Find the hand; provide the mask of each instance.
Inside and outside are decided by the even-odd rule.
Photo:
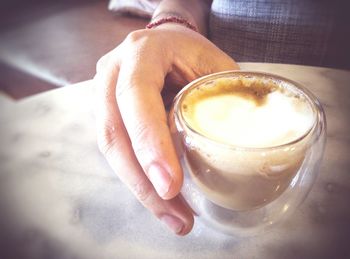
[[[101,58],[97,64],[97,71],[94,80],[97,90],[96,119],[99,148],[121,180],[125,183],[143,205],[147,208],[157,217],[169,226],[172,231],[180,235],[185,235],[193,228],[193,215],[191,210],[178,194],[181,188],[183,180],[183,174],[176,155],[168,127],[166,113],[161,94],[164,84],[168,90],[178,90],[189,82],[203,75],[224,70],[238,69],[237,64],[229,57],[203,36],[183,26],[176,24],[164,24],[154,29],[148,30],[141,30],[130,33],[124,41],[116,48]]]

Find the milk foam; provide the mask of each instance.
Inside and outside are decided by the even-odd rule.
[[[213,140],[220,142],[243,147],[270,147],[285,144],[297,139],[308,131],[312,126],[315,119],[310,105],[306,100],[300,99],[300,97],[288,95],[281,91],[277,90],[267,94],[264,104],[260,105],[250,99],[243,96],[233,94],[219,94],[200,99],[192,104],[191,112],[184,113],[184,118],[191,127],[203,135]]]

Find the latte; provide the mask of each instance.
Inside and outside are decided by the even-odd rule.
[[[288,187],[303,162],[308,145],[308,135],[317,119],[308,98],[290,84],[286,84],[266,77],[252,77],[238,76],[221,78],[207,81],[197,85],[184,94],[179,102],[180,116],[189,132],[187,137],[183,139],[182,150],[182,162],[203,194],[210,200],[220,206],[234,210],[247,210],[261,207],[279,197]],[[177,130],[173,130],[174,138],[178,139]]]

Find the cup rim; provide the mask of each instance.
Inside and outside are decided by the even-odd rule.
[[[178,93],[174,99],[172,107],[175,116],[177,120],[181,124],[182,130],[187,129],[192,134],[200,138],[205,141],[215,145],[237,150],[254,151],[265,151],[286,148],[300,142],[313,132],[324,116],[324,112],[322,106],[316,96],[313,94],[305,87],[299,83],[284,77],[275,74],[256,71],[244,70],[229,70],[210,74],[199,78],[189,83]],[[183,100],[186,95],[185,93],[196,87],[208,81],[231,76],[229,75],[236,76],[257,76],[255,77],[270,79],[274,81],[280,81],[288,84],[302,94],[308,101],[314,113],[314,120],[310,128],[297,138],[282,144],[263,147],[257,147],[243,146],[220,142],[206,136],[192,128],[184,118],[180,108],[181,101]]]

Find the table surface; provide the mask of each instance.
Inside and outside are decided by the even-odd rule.
[[[28,98],[14,103],[0,99],[0,258],[7,258],[72,258],[341,258],[350,258],[350,208],[348,200],[350,196],[350,115],[350,71],[291,65],[251,63],[241,63],[242,69],[265,71],[281,75],[302,83],[318,97],[324,106],[328,122],[327,145],[319,176],[306,200],[291,217],[271,231],[259,236],[241,239],[217,233],[196,222],[194,229],[187,237],[177,237],[171,233],[140,205],[112,171],[96,148],[91,85],[88,81]]]

